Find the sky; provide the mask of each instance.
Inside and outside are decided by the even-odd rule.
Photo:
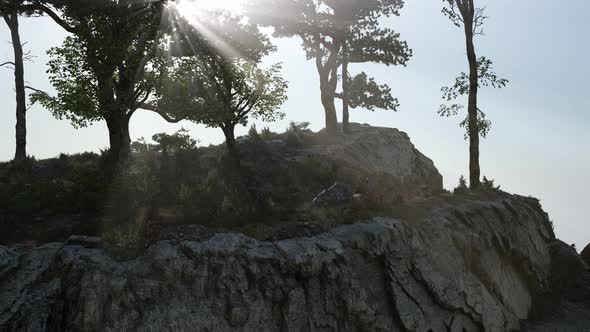
[[[590,45],[588,41],[590,0],[567,0],[567,6],[539,0],[481,0],[478,4],[484,6],[489,17],[484,28],[486,34],[476,39],[476,52],[493,60],[495,72],[511,81],[505,89],[480,89],[479,105],[493,123],[491,133],[481,143],[481,172],[507,192],[539,198],[554,224],[558,237],[582,250],[590,241],[590,220],[585,206],[590,198],[590,82],[590,66],[587,61]],[[440,118],[436,112],[441,101],[440,87],[452,84],[458,73],[468,70],[462,31],[451,24],[441,13],[442,0],[407,0],[400,17],[389,19],[384,23],[399,32],[413,50],[413,56],[406,67],[388,67],[376,64],[351,66],[351,75],[364,70],[382,83],[387,83],[402,104],[398,112],[351,110],[351,121],[379,126],[397,128],[408,133],[417,148],[432,159],[444,178],[445,188],[453,189],[461,175],[468,175],[468,142],[463,139],[464,130],[458,126],[462,117]],[[324,120],[320,99],[318,75],[312,62],[307,61],[297,39],[274,40],[279,50],[264,60],[266,64],[283,62],[283,76],[289,81],[288,100],[282,108],[287,115],[285,120],[269,124],[257,123],[258,129],[267,126],[276,131],[284,131],[290,121],[310,121],[314,130],[322,128]],[[28,153],[38,158],[54,157],[59,154],[101,150],[108,148],[108,137],[105,123],[99,123],[87,128],[75,130],[67,121],[55,120],[48,111],[33,105],[28,114]],[[26,63],[25,75],[29,85],[51,93],[52,89],[45,74],[48,48],[60,45],[66,33],[48,19],[25,19],[21,19],[21,38],[35,57],[34,63]],[[150,112],[136,112],[131,123],[131,138],[149,137],[158,132],[172,133],[184,126],[203,145],[222,143],[223,136],[220,130],[207,128],[186,122],[172,125]],[[0,160],[10,160],[14,153],[15,108],[12,71],[0,68]],[[4,24],[0,24],[0,63],[13,59],[9,32]],[[237,133],[245,133],[248,128],[240,128]]]

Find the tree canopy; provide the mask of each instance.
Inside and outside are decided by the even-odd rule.
[[[347,0],[343,1],[327,0],[264,0],[254,2],[250,15],[255,23],[274,28],[274,36],[279,37],[299,37],[308,59],[314,59],[320,78],[320,87],[322,95],[322,102],[326,116],[326,127],[330,133],[335,131],[337,120],[334,98],[339,97],[344,99],[345,104],[354,108],[361,106],[373,110],[377,108],[396,109],[398,104],[397,100],[391,96],[391,89],[385,85],[379,85],[364,72],[352,79],[350,92],[346,89],[340,94],[336,93],[339,78],[338,69],[343,64],[374,62],[388,65],[405,65],[412,53],[406,42],[399,39],[400,35],[391,29],[381,27],[381,19],[398,14],[403,6],[403,0]],[[348,73],[346,69],[343,78],[348,80]]]
[[[454,102],[459,98],[469,94],[469,75],[463,72],[455,79],[453,86],[446,86],[441,89],[445,103],[441,104],[438,112],[440,116],[448,117],[457,115],[460,110],[464,108],[464,105]],[[486,87],[490,86],[494,88],[502,88],[506,86],[509,81],[506,79],[500,78],[492,71],[492,61],[483,56],[478,59],[478,87]],[[477,122],[477,128],[479,135],[485,138],[491,128],[491,121],[486,118],[486,114],[478,107]],[[460,126],[466,129],[465,139],[469,138],[469,120],[467,115],[465,119],[461,121]]]

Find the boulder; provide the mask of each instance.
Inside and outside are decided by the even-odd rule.
[[[549,246],[551,260],[550,279],[550,287],[547,292],[537,297],[531,312],[530,320],[524,321],[521,330],[527,332],[578,331],[582,332],[590,330],[590,270],[587,265],[577,253],[573,247],[559,240],[555,240]]]
[[[412,143],[407,134],[396,129],[351,123],[350,132],[336,140],[334,144],[317,145],[305,150],[308,154],[339,161],[365,174],[387,175],[395,182],[398,188],[398,193],[405,197],[425,196],[441,192],[443,188],[443,178],[434,165],[433,161],[420,152]]]

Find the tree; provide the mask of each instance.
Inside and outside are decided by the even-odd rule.
[[[16,106],[16,113],[15,140],[16,144],[14,162],[19,163],[26,159],[27,153],[26,147],[27,139],[27,130],[26,121],[27,103],[26,89],[31,87],[25,86],[24,71],[24,62],[31,59],[30,53],[24,53],[23,48],[25,43],[21,43],[18,15],[35,16],[46,14],[68,31],[73,32],[75,29],[62,20],[56,13],[53,5],[53,1],[45,1],[43,2],[31,0],[5,0],[0,3],[0,13],[3,17],[10,31],[14,54],[14,61],[4,62],[1,66],[9,65],[13,67],[15,78]]]
[[[334,13],[336,17],[336,26],[340,31],[342,42],[342,93],[336,96],[342,99],[342,117],[343,129],[346,133],[349,128],[349,107],[353,108],[362,107],[372,111],[377,108],[396,111],[399,106],[399,101],[391,95],[391,89],[386,85],[379,85],[363,71],[353,78],[349,76],[349,64],[373,62],[388,65],[405,65],[412,55],[412,51],[405,41],[400,40],[400,35],[390,28],[382,28],[380,20],[384,17],[399,16],[404,4],[402,0],[377,1],[355,0],[334,2]]]
[[[284,116],[282,112],[277,112],[277,108],[286,100],[287,83],[281,78],[280,71],[281,67],[277,64],[266,70],[259,68],[255,63],[242,59],[227,59],[219,55],[212,54],[208,56],[202,55],[198,57],[186,57],[178,60],[172,73],[163,85],[159,100],[155,102],[155,107],[164,111],[171,110],[176,110],[186,115],[187,119],[211,127],[221,128],[225,136],[228,149],[235,156],[235,137],[234,130],[237,125],[247,125],[249,118],[259,118],[265,121],[273,121]]]
[[[348,77],[348,63],[381,62],[389,65],[404,64],[412,54],[405,42],[399,41],[399,35],[391,30],[379,28],[379,17],[397,15],[404,2],[400,0],[349,0],[345,1],[327,0],[264,0],[253,2],[249,15],[256,24],[273,27],[275,37],[300,37],[309,60],[314,58],[320,81],[321,99],[325,114],[326,130],[331,134],[337,133],[337,119],[335,103],[335,97],[343,98],[344,120],[347,124],[349,100],[349,94],[357,93],[356,99],[361,99],[358,95],[368,92],[350,88],[347,80],[343,80],[343,94],[337,94],[338,78],[338,68],[343,65],[343,77]],[[384,88],[379,95],[390,99],[389,90]],[[364,74],[355,81],[360,84],[360,79],[368,75]],[[354,88],[362,88],[359,84]]]
[[[159,54],[162,36],[161,25],[164,6],[163,1],[151,1],[147,2],[102,0],[80,5],[64,1],[57,7],[66,17],[60,22],[75,34],[67,37],[62,46],[50,49],[48,52],[51,57],[48,73],[50,80],[57,92],[55,97],[42,92],[33,93],[32,99],[49,109],[56,117],[69,119],[75,127],[82,127],[99,120],[105,120],[109,133],[110,153],[114,163],[127,159],[130,151],[129,123],[133,114],[152,94],[159,76],[161,58]],[[181,121],[168,114],[161,114],[165,119],[172,122]]]
[[[277,64],[266,70],[256,66],[262,58],[275,49],[266,36],[260,32],[256,26],[245,22],[243,18],[220,11],[201,12],[198,28],[184,20],[175,20],[176,29],[182,31],[181,35],[176,35],[169,51],[174,56],[166,66],[166,73],[161,81],[154,98],[146,103],[143,108],[181,114],[186,119],[212,127],[221,128],[226,138],[226,144],[230,152],[236,156],[234,130],[237,125],[247,125],[249,118],[260,118],[266,121],[272,121],[285,115],[276,110],[286,99],[287,84],[281,77],[280,72],[281,66]]]
[[[467,57],[469,65],[469,74],[461,73],[452,87],[442,87],[443,99],[448,102],[452,101],[463,95],[468,95],[467,117],[460,125],[466,129],[470,144],[469,180],[471,190],[480,188],[479,140],[480,134],[484,138],[490,129],[490,122],[485,119],[485,113],[480,110],[477,103],[478,87],[483,86],[504,87],[509,81],[498,78],[491,70],[492,61],[483,57],[477,59],[474,43],[474,36],[483,35],[482,27],[487,17],[484,13],[484,8],[477,8],[474,3],[475,0],[443,0],[446,4],[442,11],[456,27],[463,27],[466,41]],[[456,104],[446,105],[442,104],[439,110],[440,116],[448,116],[456,114],[464,106]]]
[[[177,153],[183,151],[191,150],[195,149],[197,145],[197,141],[191,137],[186,129],[182,128],[175,133],[171,135],[164,133],[157,133],[152,136],[152,140],[156,143],[155,148],[156,151],[161,152],[165,155],[169,153]]]
[[[3,17],[10,31],[14,54],[14,61],[6,62],[0,65],[1,66],[9,65],[13,67],[15,79],[16,105],[16,122],[15,131],[16,145],[14,161],[19,163],[25,160],[27,156],[26,147],[26,136],[27,134],[26,123],[27,101],[24,74],[24,61],[31,57],[24,53],[19,31],[19,27],[18,14],[15,12],[3,14]]]

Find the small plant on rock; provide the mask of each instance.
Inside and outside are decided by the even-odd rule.
[[[468,185],[467,187],[467,182],[464,176],[462,174],[459,179],[459,184],[454,190],[454,194],[464,194],[468,192],[469,190]]]
[[[495,187],[497,186],[494,185],[494,181],[492,178],[491,180],[484,176],[483,178],[482,185],[482,189],[485,190],[499,190],[500,188],[500,186]]]

